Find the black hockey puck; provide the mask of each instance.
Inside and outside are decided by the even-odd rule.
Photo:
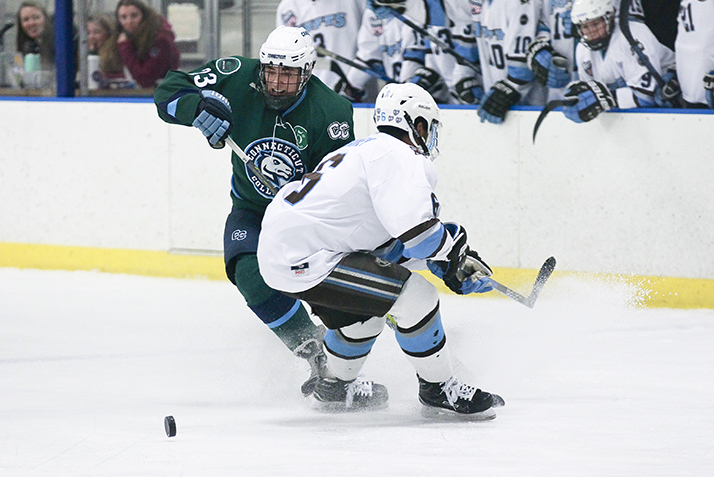
[[[174,437],[176,434],[176,425],[175,420],[173,416],[166,416],[164,420],[165,431],[167,436],[170,437]]]

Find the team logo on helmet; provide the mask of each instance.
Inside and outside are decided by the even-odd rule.
[[[300,178],[305,172],[305,167],[298,146],[282,139],[274,138],[263,138],[249,145],[245,150],[246,154],[255,164],[264,176],[279,188],[291,180]],[[246,165],[245,170],[247,176],[261,195],[272,199],[273,195],[263,183],[255,175]]]

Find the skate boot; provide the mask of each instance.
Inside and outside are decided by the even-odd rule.
[[[306,341],[296,348],[294,352],[295,355],[306,360],[310,367],[310,377],[301,385],[301,391],[304,397],[310,396],[313,392],[318,380],[326,366],[326,356],[321,342],[315,339],[311,339]]]
[[[387,408],[388,392],[386,386],[359,378],[351,381],[344,381],[337,378],[331,378],[321,377],[318,381],[313,394],[318,404],[318,409],[335,412],[373,410]]]
[[[476,419],[493,419],[497,416],[492,408],[506,405],[500,396],[492,394],[462,383],[453,375],[448,381],[441,383],[434,383],[428,382],[418,376],[419,386],[419,400],[425,407],[422,412],[427,416],[436,415],[443,412],[470,415]]]

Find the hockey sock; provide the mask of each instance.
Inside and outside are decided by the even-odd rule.
[[[245,299],[247,304],[251,309],[279,338],[292,351],[305,341],[311,339],[321,339],[320,331],[312,321],[307,311],[299,300],[288,297],[266,285],[261,276],[258,269],[257,258],[255,254],[246,254],[239,257],[236,263],[235,274],[235,284]]]
[[[381,332],[385,324],[385,317],[374,317],[364,322],[360,322],[335,330],[327,330],[324,340],[328,370],[338,378],[345,381],[350,381],[357,378],[378,336]]]

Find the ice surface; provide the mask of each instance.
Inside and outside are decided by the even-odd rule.
[[[373,413],[324,414],[313,411],[298,389],[308,373],[306,364],[296,358],[251,314],[237,291],[228,282],[164,279],[99,273],[0,269],[0,476],[276,476],[280,475],[361,476],[633,476],[714,475],[714,310],[659,310],[630,308],[639,292],[620,284],[588,282],[581,279],[551,279],[533,310],[506,299],[442,296],[442,316],[458,372],[464,381],[503,396],[507,403],[494,421],[461,423],[424,420],[418,410],[416,377],[387,328],[378,341],[363,373],[390,388],[390,408]],[[165,415],[175,416],[178,436],[167,439],[162,423]]]

